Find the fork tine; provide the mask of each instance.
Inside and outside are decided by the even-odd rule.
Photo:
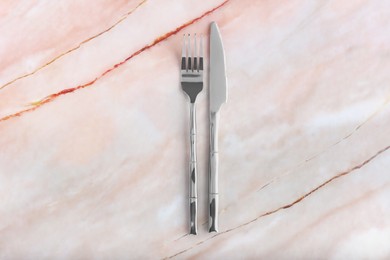
[[[203,71],[203,35],[201,35],[200,38],[200,43],[199,58],[199,66],[198,70],[201,71]]]
[[[197,59],[198,61],[198,54],[197,41],[196,32],[194,35],[194,49],[193,58],[194,62],[193,66],[193,70],[196,71],[198,70]]]
[[[181,66],[181,70],[186,70],[186,36],[187,35],[183,34],[183,42],[182,53]]]
[[[189,33],[188,36],[188,45],[187,43],[188,50],[187,54],[189,55],[187,55],[188,61],[188,65],[187,70],[192,70],[192,66],[191,62],[192,60],[191,45],[191,38]]]

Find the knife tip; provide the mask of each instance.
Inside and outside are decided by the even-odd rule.
[[[215,33],[220,34],[218,24],[214,21],[213,21],[210,26],[210,31],[211,33]]]

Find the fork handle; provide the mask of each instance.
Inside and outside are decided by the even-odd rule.
[[[209,232],[218,232],[218,206],[219,202],[218,181],[218,168],[219,164],[218,155],[218,134],[219,112],[211,112],[210,115],[210,148],[209,171]]]
[[[190,219],[190,234],[197,235],[197,176],[197,164],[196,141],[196,114],[195,103],[190,102],[190,155],[189,174],[190,172],[189,181],[189,187]]]

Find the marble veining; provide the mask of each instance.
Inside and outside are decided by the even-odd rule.
[[[199,2],[178,0],[82,1],[4,1],[0,3],[0,162],[0,259],[84,259],[98,258],[135,259],[390,259],[390,136],[390,73],[390,4],[385,1],[286,1],[215,0]],[[229,91],[228,103],[222,107],[219,145],[220,167],[220,233],[207,233],[208,106],[207,83],[197,102],[199,236],[188,235],[188,152],[189,108],[180,87],[179,76],[182,33],[208,34],[211,21],[218,22],[225,45]]]

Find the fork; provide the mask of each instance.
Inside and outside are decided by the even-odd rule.
[[[186,37],[185,33],[183,36],[183,43],[181,63],[181,85],[184,92],[188,95],[190,102],[190,148],[189,177],[189,200],[190,222],[190,234],[197,235],[197,165],[196,142],[196,112],[195,103],[197,95],[202,91],[203,87],[203,44],[202,37],[199,38],[200,46],[198,50],[196,33],[194,36],[194,51],[191,53],[191,36],[189,33]]]

